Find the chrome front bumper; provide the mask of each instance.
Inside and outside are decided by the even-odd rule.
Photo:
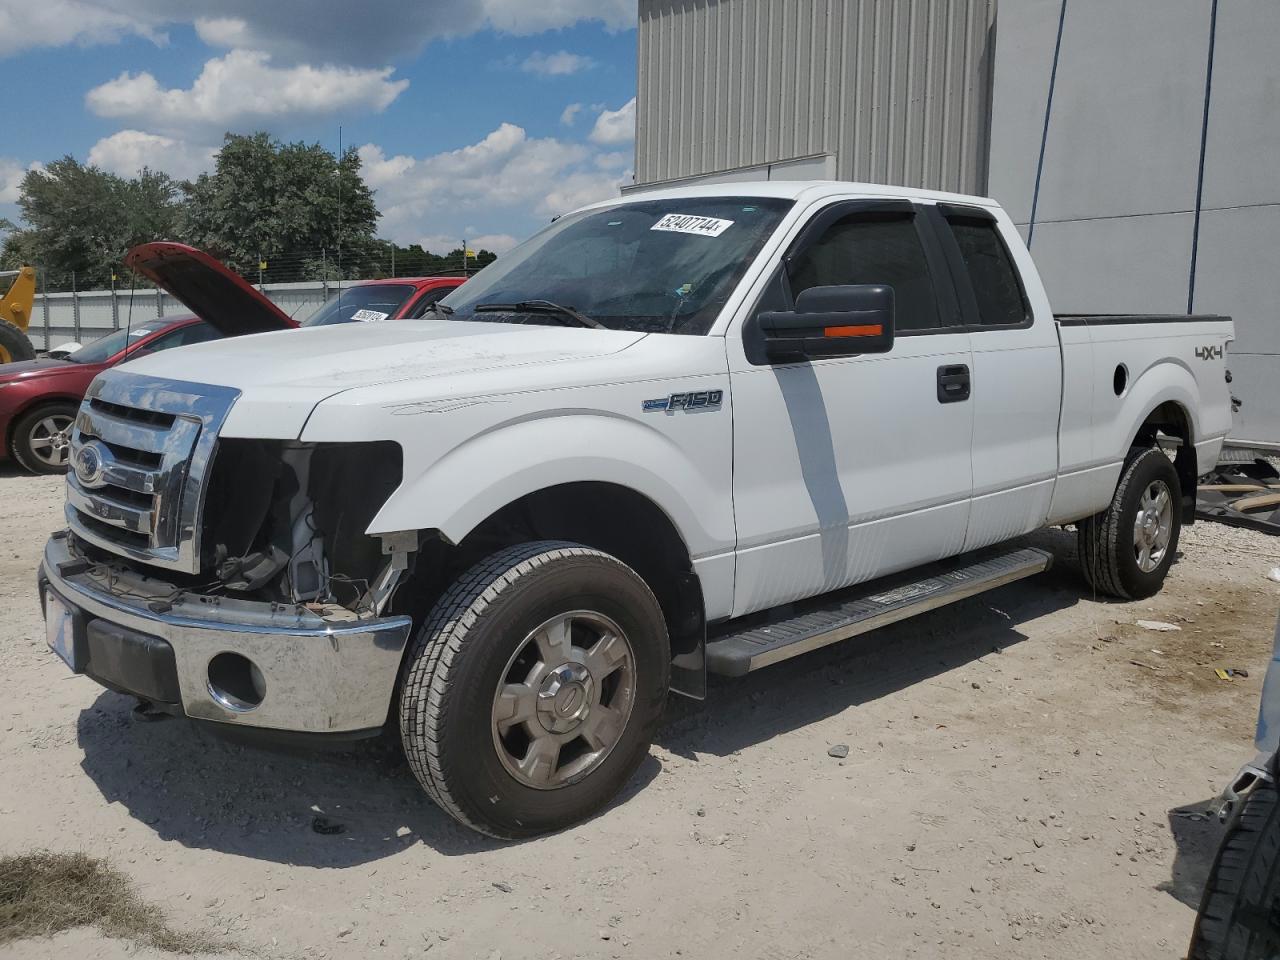
[[[407,616],[330,622],[306,609],[288,605],[230,600],[198,594],[180,594],[159,601],[113,592],[99,576],[92,576],[87,563],[73,554],[66,534],[57,534],[47,542],[39,577],[42,590],[52,592],[72,613],[79,639],[93,621],[102,621],[127,634],[160,639],[172,647],[182,709],[188,717],[244,726],[305,733],[349,733],[377,728],[385,724],[402,656],[413,624]],[[231,703],[216,690],[209,676],[210,662],[224,652],[247,658],[258,669],[264,690],[259,704]]]

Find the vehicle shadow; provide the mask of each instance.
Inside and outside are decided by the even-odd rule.
[[[1176,846],[1175,856],[1169,880],[1157,885],[1156,889],[1166,893],[1193,910],[1198,910],[1205,885],[1225,829],[1211,810],[1215,797],[1203,801],[1173,808],[1168,811],[1169,827]]]
[[[170,719],[148,722],[135,716],[132,698],[105,691],[77,719],[82,768],[108,803],[117,803],[161,837],[183,845],[276,862],[319,867],[352,866],[391,856],[419,842],[446,856],[466,855],[507,845],[465,829],[427,800],[398,750],[381,740],[346,751],[300,754],[270,752],[230,743],[187,721]],[[1045,574],[769,668],[739,681],[714,681],[705,703],[672,697],[656,742],[672,752],[691,758],[699,752],[724,755],[861,703],[873,700],[1026,639],[1017,625],[1078,602],[1082,593],[1079,574],[1070,560],[1075,538],[1050,530],[1028,541],[1052,550],[1060,561]],[[661,770],[660,760],[651,755],[602,816],[640,792]],[[318,825],[339,826],[341,832],[317,832]]]
[[[118,803],[135,819],[148,825],[160,837],[186,846],[281,863],[317,867],[347,867],[385,858],[421,842],[445,856],[464,855],[509,845],[464,828],[428,800],[399,751],[386,741],[370,741],[343,752],[287,753],[244,747],[224,740],[185,720],[165,718],[147,723],[134,716],[134,699],[106,691],[78,717],[77,736],[83,755],[81,766],[108,803]],[[659,774],[660,762],[651,755],[610,807],[626,802]]]
[[[692,761],[699,752],[723,756],[834,715],[854,705],[869,703],[1028,639],[1018,625],[1078,603],[1083,595],[1081,578],[1073,561],[1074,535],[1047,530],[1024,542],[1053,551],[1056,564],[1042,574],[777,664],[733,681],[710,676],[707,700],[699,702],[673,696],[657,744]]]

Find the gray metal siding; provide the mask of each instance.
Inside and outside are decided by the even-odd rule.
[[[1034,198],[1036,215],[1031,248],[1055,309],[1064,312],[1188,311],[1233,315],[1237,336],[1229,355],[1233,393],[1244,401],[1231,434],[1235,440],[1280,444],[1280,273],[1274,266],[1280,246],[1280,179],[1274,175],[1280,132],[1274,104],[1280,91],[1280,62],[1273,54],[1280,31],[1280,3],[1272,0],[1076,0],[1001,0],[991,130],[990,192],[1028,235]],[[1050,109],[1049,80],[1059,21],[1062,25],[1061,55]],[[1038,160],[1048,115],[1042,170]]]
[[[985,193],[994,0],[640,0],[636,180],[644,184],[822,154],[834,155],[837,178],[972,192]]]

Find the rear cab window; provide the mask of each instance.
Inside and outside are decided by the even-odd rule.
[[[1016,266],[1000,232],[997,222],[986,212],[975,209],[971,212],[953,207],[942,209],[943,217],[955,244],[971,285],[977,313],[976,325],[986,327],[1012,327],[1030,325],[1032,313]]]

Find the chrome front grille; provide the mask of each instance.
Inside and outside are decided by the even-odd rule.
[[[66,518],[72,530],[87,541],[142,562],[190,573],[198,572],[200,560],[200,516],[208,472],[218,432],[240,391],[231,388],[173,381],[112,370],[94,380],[80,408],[73,433],[67,487]]]

